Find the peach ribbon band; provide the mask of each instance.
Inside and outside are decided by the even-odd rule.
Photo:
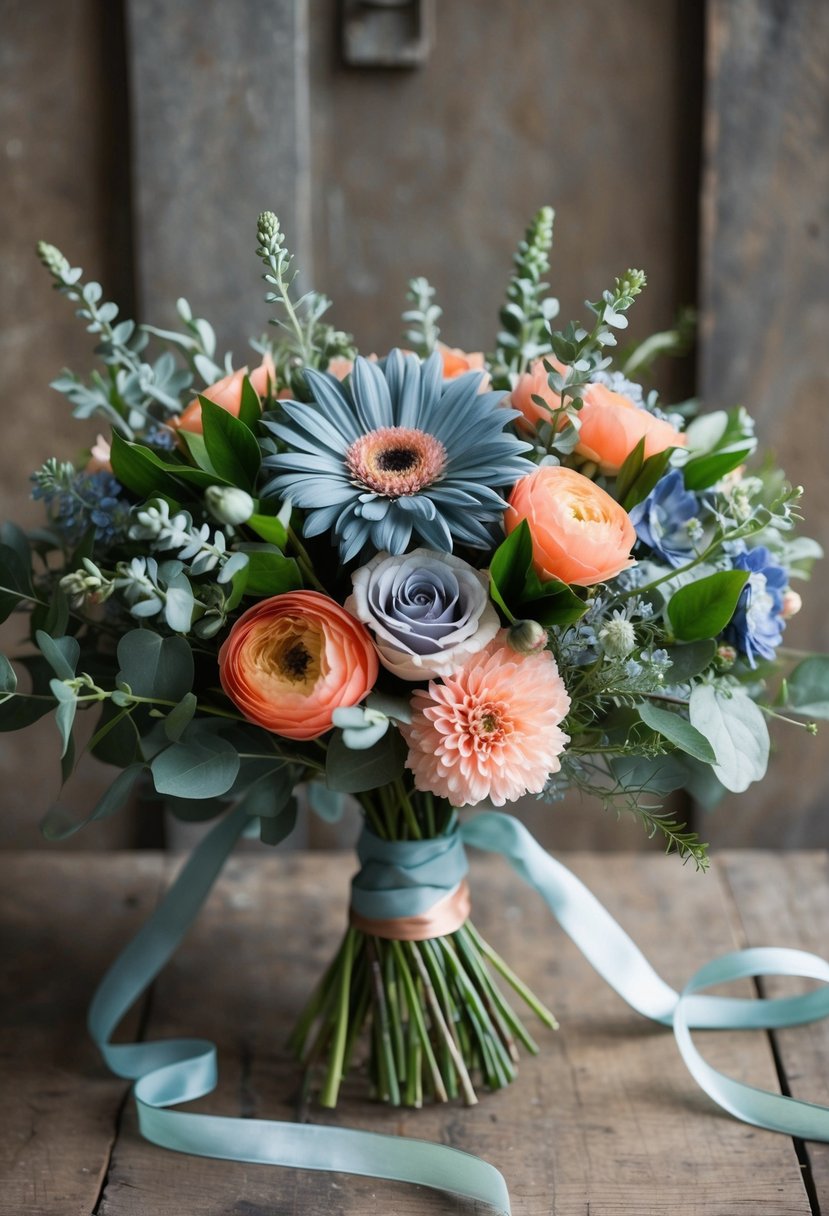
[[[468,882],[464,877],[456,888],[426,911],[418,915],[373,918],[362,916],[351,907],[350,922],[353,927],[370,936],[396,941],[420,941],[449,935],[461,927],[470,916],[471,902]]]

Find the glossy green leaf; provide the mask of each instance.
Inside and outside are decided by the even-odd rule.
[[[259,397],[252,385],[249,375],[243,377],[239,419],[255,435],[258,429],[258,424],[261,417],[262,409]]]
[[[716,642],[712,639],[702,639],[697,641],[670,646],[665,649],[672,664],[668,672],[668,682],[673,685],[685,683],[705,670],[711,663],[716,653]]]
[[[555,624],[566,625],[576,622],[586,612],[586,604],[572,588],[558,580],[541,581],[535,571],[532,562],[533,555],[531,534],[526,519],[522,521],[495,551],[490,567],[490,596],[511,623],[517,619],[531,618],[548,628]]]
[[[715,573],[683,586],[672,595],[668,603],[668,616],[676,638],[682,641],[693,641],[714,638],[728,625],[733,616],[743,588],[748,578],[748,571],[738,570],[729,570]]]
[[[622,503],[642,470],[644,462],[645,440],[644,435],[625,459],[617,474],[614,489],[614,495],[617,500]]]
[[[252,490],[261,464],[261,453],[258,442],[247,425],[229,412],[204,397],[200,397],[204,438],[208,456],[219,475],[233,485],[246,490]]]
[[[272,545],[245,544],[240,550],[249,556],[244,592],[245,595],[255,597],[270,596],[301,588],[302,580],[296,561],[292,558],[287,558]]]
[[[647,497],[667,470],[674,448],[669,448],[655,454],[645,460],[638,474],[631,484],[621,502],[625,510],[629,511]]]
[[[287,529],[283,521],[277,516],[268,516],[254,513],[247,521],[245,526],[250,528],[265,541],[274,545],[283,550],[286,546],[288,541]]]

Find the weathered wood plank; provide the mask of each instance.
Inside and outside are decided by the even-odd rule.
[[[197,0],[169,4],[164,0],[127,0],[134,150],[134,204],[137,230],[139,299],[143,319],[162,325],[174,320],[175,298],[186,295],[198,315],[207,316],[216,326],[221,351],[233,349],[238,367],[256,357],[247,349],[247,339],[266,330],[268,315],[258,284],[255,229],[257,214],[266,207],[278,212],[300,266],[311,274],[310,190],[308,164],[307,46],[305,0],[282,0],[278,3],[245,0],[229,5],[206,5]]]
[[[107,1074],[86,1032],[86,1007],[98,981],[126,940],[149,914],[159,893],[164,861],[155,854],[62,856],[6,853],[2,858],[0,901],[4,964],[0,973],[1,1045],[4,1096],[0,1112],[0,1211],[8,1216],[89,1216],[96,1206],[127,1091],[127,1084]],[[135,1034],[136,1010],[125,1027]]]
[[[792,946],[826,956],[829,921],[829,856],[820,852],[777,855],[755,852],[748,854],[733,852],[721,855],[720,862],[738,908],[746,946],[777,945]],[[775,1033],[775,1042],[789,1091],[793,1096],[825,1105],[829,1099],[829,1025],[821,1023]],[[805,1151],[815,1190],[822,1204],[821,1211],[829,1210],[829,1144],[807,1143]],[[763,992],[770,997],[789,995],[798,987],[809,988],[809,983],[769,977],[762,980]]]
[[[67,401],[47,386],[67,365],[81,371],[91,366],[93,342],[67,300],[54,293],[34,253],[38,238],[54,242],[129,311],[132,290],[125,129],[127,125],[119,5],[87,0],[4,1],[0,18],[0,160],[3,182],[0,245],[3,285],[0,295],[0,364],[5,405],[0,457],[0,521],[13,518],[26,527],[43,526],[43,503],[31,501],[29,474],[51,455],[73,460],[101,426],[73,419]],[[57,796],[60,778],[53,722],[44,720],[21,735],[0,734],[0,767],[5,795],[0,840],[3,847],[32,848],[41,843],[37,821]],[[63,805],[79,817],[111,781],[112,770],[85,764],[63,796]],[[69,848],[125,847],[132,842],[134,819],[126,814],[100,824]],[[15,618],[0,627],[0,651],[15,650],[25,626]]]
[[[700,390],[705,404],[713,409],[743,403],[757,417],[761,446],[772,449],[793,482],[805,485],[806,532],[829,547],[829,447],[825,407],[829,387],[825,349],[829,312],[829,116],[829,6],[819,0],[782,4],[772,0],[711,0],[707,7],[708,53],[703,204]],[[710,820],[710,834],[717,845],[780,847],[827,846],[829,825],[825,811],[829,782],[823,747],[803,732],[781,726],[777,734],[779,749],[766,782],[742,799],[729,798]],[[829,650],[829,617],[824,610],[829,589],[829,569],[824,561],[804,593],[805,609],[787,628],[786,644],[808,650]]]
[[[652,1214],[807,1216],[810,1208],[791,1141],[741,1125],[718,1111],[686,1073],[669,1032],[652,1027],[634,1014],[604,985],[502,862],[476,859],[473,870],[477,924],[560,1015],[562,1031],[541,1036],[542,1056],[524,1063],[517,1084],[468,1110],[459,1107],[395,1113],[364,1101],[354,1083],[335,1116],[312,1110],[312,1119],[443,1141],[485,1156],[506,1172],[517,1216],[638,1216]],[[352,863],[346,854],[234,859],[185,946],[156,985],[148,1036],[188,1033],[211,1036],[220,1044],[221,1088],[197,1107],[215,1112],[292,1119],[298,1074],[282,1047],[287,1030],[340,932]],[[180,1216],[183,1211],[297,1214],[319,1212],[469,1213],[470,1208],[444,1195],[335,1175],[316,1175],[168,1155],[138,1140],[131,1113],[126,1114],[100,1207],[101,1216]],[[572,865],[632,933],[667,979],[677,984],[712,954],[734,947],[734,906],[717,870],[706,878],[663,858],[573,856]],[[776,1086],[772,1055],[763,1036],[708,1035],[707,1054],[713,1064],[770,1087]]]

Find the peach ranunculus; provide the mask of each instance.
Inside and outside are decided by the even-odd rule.
[[[606,492],[582,474],[560,466],[542,466],[517,482],[510,497],[505,517],[505,527],[508,535],[526,518],[533,544],[533,564],[540,578],[549,580],[554,578],[570,584],[588,586],[610,579],[634,563],[630,555],[636,540],[636,534],[627,512]]]
[[[639,441],[644,438],[644,458],[646,459],[671,447],[685,446],[688,439],[667,421],[656,417],[645,408],[638,407],[626,396],[597,383],[589,386],[583,394],[584,404],[579,413],[580,427],[576,453],[596,462],[603,474],[616,474]]]
[[[578,455],[595,462],[603,474],[616,474],[642,437],[645,442],[644,453],[645,459],[670,447],[684,446],[688,440],[667,421],[656,417],[646,409],[638,406],[629,398],[598,383],[588,385],[583,394],[583,405],[579,413],[579,440],[575,450]],[[544,360],[564,376],[569,369],[551,354],[534,362],[528,372],[519,377],[515,387],[505,403],[520,411],[526,424],[533,429],[541,422],[550,420],[550,412],[560,407],[560,395],[549,386]],[[534,396],[543,399],[549,409],[533,401]]]
[[[247,367],[232,372],[204,390],[200,394],[237,417],[241,407],[244,376],[249,373]],[[261,399],[275,388],[276,374],[271,354],[266,353],[259,367],[249,374],[250,383]],[[202,414],[200,401],[196,398],[185,407],[179,418],[171,420],[171,425],[188,432],[203,433]]]
[[[318,592],[303,590],[285,593],[263,600],[248,610],[235,622],[219,653],[219,673],[223,690],[248,720],[279,735],[298,740],[316,739],[332,728],[334,709],[355,706],[374,685],[380,667],[376,652],[367,629],[334,600]]]
[[[481,352],[468,353],[459,348],[451,348],[442,343],[438,342],[436,348],[443,360],[443,379],[448,380],[453,379],[469,371],[485,371],[485,355]],[[488,386],[488,378],[484,383]]]
[[[558,361],[551,352],[533,362],[528,372],[520,375],[510,395],[505,399],[504,404],[519,411],[523,416],[523,420],[519,419],[519,425],[527,424],[528,429],[534,430],[540,422],[550,421],[551,412],[561,406],[560,395],[549,386],[548,373],[544,366],[545,361],[563,376],[569,371],[568,366]],[[534,396],[541,398],[549,408],[540,405],[533,401]]]

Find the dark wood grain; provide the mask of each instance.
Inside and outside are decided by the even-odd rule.
[[[517,1216],[651,1216],[679,1212],[696,1216],[809,1216],[809,1204],[791,1140],[747,1127],[724,1115],[698,1090],[678,1057],[670,1032],[654,1027],[630,1011],[599,978],[502,862],[475,859],[473,869],[477,924],[559,1014],[561,1031],[541,1034],[542,1055],[524,1062],[518,1081],[505,1092],[484,1096],[478,1107],[391,1111],[365,1101],[360,1080],[351,1083],[336,1115],[310,1110],[311,1119],[442,1141],[484,1156],[505,1171]],[[219,1089],[194,1109],[291,1120],[296,1114],[297,1070],[283,1048],[286,1031],[340,932],[352,863],[350,855],[294,854],[233,859],[185,944],[156,985],[146,1033],[150,1037],[184,1033],[212,1037],[220,1045]],[[164,1152],[140,1140],[129,1108],[115,1144],[97,1212],[102,1216],[203,1216],[372,1212],[465,1214],[475,1210],[447,1196],[382,1182],[190,1158]],[[706,878],[665,859],[630,855],[603,858],[577,853],[569,862],[627,928],[667,979],[679,985],[698,964],[738,942],[740,898],[724,883],[718,867]],[[775,1089],[778,1081],[765,1036],[700,1035],[710,1062],[742,1078]],[[51,1151],[63,1160],[58,1123]],[[93,1087],[111,1085],[97,1069]],[[60,1014],[54,1010],[53,1034],[60,1036]],[[87,881],[77,866],[75,882]]]
[[[774,0],[713,0],[709,4],[702,240],[702,320],[700,354],[700,389],[705,405],[716,409],[742,402],[757,419],[761,447],[771,448],[793,482],[805,485],[806,532],[829,547],[829,431],[825,417],[829,390],[825,343],[829,318],[829,114],[829,7],[820,0],[779,3]],[[766,781],[742,798],[729,798],[710,819],[709,834],[717,845],[801,847],[829,844],[829,823],[825,811],[829,785],[825,744],[796,729],[781,726],[774,732],[778,750]],[[785,644],[807,650],[829,650],[829,572],[824,561],[803,593],[805,608],[787,629]]]
[[[3,1216],[87,1216],[96,1210],[128,1090],[126,1083],[106,1073],[86,1031],[86,1009],[94,988],[120,949],[150,913],[160,891],[163,861],[157,854],[58,856],[4,853],[0,862],[0,948],[4,962],[0,975],[0,1057],[3,1081],[0,1145],[0,1210]],[[123,1024],[126,1034],[137,1033],[139,1008]]]

